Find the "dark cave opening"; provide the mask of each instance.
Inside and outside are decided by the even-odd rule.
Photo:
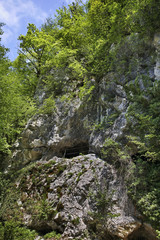
[[[64,158],[72,158],[78,156],[82,154],[83,155],[85,155],[89,153],[89,144],[85,142],[81,143],[74,145],[70,147],[67,147],[61,151],[62,154]]]
[[[34,231],[38,232],[39,235],[44,236],[44,235],[53,231],[52,228],[45,223],[41,223],[43,224],[40,224],[40,226],[35,226],[28,228],[31,230],[36,230]]]
[[[138,236],[140,237],[132,238],[132,240],[148,240],[144,237]]]
[[[31,230],[35,230],[39,235],[43,237],[45,235],[54,231],[56,234],[62,234],[63,232],[58,229],[54,229],[54,230],[49,226],[46,224],[45,224],[40,227],[42,228],[30,228]]]
[[[149,229],[148,229],[144,226],[143,226],[139,228],[132,233],[128,236],[127,240],[155,240],[156,238],[153,232]]]

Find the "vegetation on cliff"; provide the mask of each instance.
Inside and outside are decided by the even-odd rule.
[[[85,5],[78,1],[68,6],[68,8],[64,7],[58,10],[55,19],[47,19],[45,24],[39,29],[33,24],[29,24],[27,30],[27,34],[19,36],[20,43],[19,54],[15,61],[11,62],[6,56],[8,50],[0,44],[0,150],[1,156],[9,153],[13,144],[23,129],[28,119],[36,113],[49,114],[53,111],[56,98],[71,99],[75,97],[87,100],[92,100],[92,92],[97,91],[102,80],[108,74],[115,76],[106,79],[106,84],[113,82],[123,86],[127,94],[127,98],[130,104],[126,117],[128,122],[128,130],[123,146],[125,150],[122,157],[129,154],[133,161],[133,168],[128,181],[129,192],[139,208],[139,209],[154,226],[158,229],[160,221],[160,195],[159,186],[160,150],[159,146],[160,140],[160,126],[159,128],[160,116],[159,112],[160,82],[149,75],[149,67],[155,63],[153,47],[148,44],[153,38],[154,33],[159,30],[160,10],[159,1],[153,0],[89,0]],[[117,153],[121,152],[121,146],[108,139],[107,146],[108,152],[104,154],[110,154],[113,159],[117,158],[122,159]],[[43,106],[36,97],[37,88],[43,88],[46,93]],[[142,63],[143,57],[153,55],[152,63]],[[0,24],[0,34],[3,34],[2,28],[3,24]],[[103,125],[100,123],[98,127],[103,131]],[[146,70],[145,74],[141,69],[142,65]],[[1,195],[3,195],[3,183],[1,189]],[[124,80],[120,80],[123,74]],[[35,233],[31,234],[31,240]],[[144,84],[141,87],[140,81]],[[137,151],[132,151],[134,147]],[[6,226],[2,226],[3,231]]]
[[[52,93],[55,98],[60,94],[64,94],[69,91],[69,86],[75,86],[75,90],[79,90],[78,94],[89,91],[87,83],[93,76],[97,83],[109,72],[113,71],[116,57],[116,51],[110,51],[123,43],[124,37],[138,33],[144,39],[148,37],[152,37],[154,32],[158,29],[159,13],[157,4],[155,0],[139,1],[119,1],[113,0],[109,1],[91,0],[83,6],[79,1],[61,9],[57,10],[57,15],[55,19],[47,19],[46,23],[39,29],[33,24],[29,24],[27,34],[19,36],[20,43],[19,54],[16,60],[12,64],[6,56],[7,49],[1,45],[0,49],[1,53],[1,68],[1,85],[2,91],[1,98],[1,127],[0,132],[1,136],[0,151],[6,151],[13,142],[24,125],[24,123],[32,111],[33,107],[33,99],[36,104],[36,99],[34,99],[36,88],[41,84]],[[55,77],[57,70],[63,71],[66,77],[60,79]],[[127,59],[121,59],[122,62],[127,61]],[[126,74],[130,70],[126,68]]]

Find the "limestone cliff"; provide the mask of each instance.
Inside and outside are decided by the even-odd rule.
[[[131,132],[127,122],[126,115],[130,103],[125,86],[134,83],[139,73],[148,74],[152,80],[159,79],[159,53],[157,55],[157,61],[153,61],[156,55],[153,43],[148,43],[143,50],[143,55],[139,62],[133,68],[126,78],[124,72],[118,72],[116,68],[97,84],[93,78],[89,83],[95,87],[89,100],[81,99],[76,96],[68,102],[57,98],[56,103],[56,107],[53,113],[49,115],[42,114],[34,116],[28,123],[19,140],[14,144],[12,157],[8,161],[8,166],[5,168],[6,174],[14,172],[14,186],[11,186],[11,191],[6,198],[12,199],[9,206],[7,200],[2,203],[1,218],[5,220],[12,216],[16,215],[18,210],[19,219],[24,225],[39,232],[40,235],[54,230],[62,234],[62,239],[121,239],[125,240],[138,239],[144,239],[149,240],[156,239],[156,235],[154,230],[148,223],[144,221],[143,215],[137,209],[136,205],[128,196],[126,182],[129,177],[129,171],[132,167],[132,162],[131,155],[136,154],[136,146],[133,146],[130,156],[122,157],[109,155],[105,155],[104,150],[108,149],[105,145],[105,140],[109,138],[119,143],[122,148],[127,144],[127,136]],[[127,39],[122,48],[119,52],[120,56],[126,56],[136,54],[135,47],[132,39]],[[155,45],[159,51],[159,35],[155,36]],[[138,80],[140,88],[144,89],[143,81],[140,77]],[[109,79],[115,79],[115,82],[108,83]],[[122,64],[120,66],[121,70],[126,66]]]

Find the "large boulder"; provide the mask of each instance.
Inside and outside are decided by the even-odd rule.
[[[7,206],[7,202],[4,202],[2,216],[4,220],[14,216],[30,228],[36,230],[41,234],[55,230],[57,232],[62,234],[63,239],[113,239],[134,239],[134,235],[147,240],[155,239],[155,234],[152,228],[143,223],[142,216],[137,212],[136,208],[128,197],[123,175],[112,166],[99,158],[94,154],[82,155],[72,158],[62,158],[54,157],[47,161],[39,161],[24,168],[19,173],[19,175],[13,186],[14,190],[10,189],[17,197],[12,206]],[[11,198],[14,196],[11,194]]]

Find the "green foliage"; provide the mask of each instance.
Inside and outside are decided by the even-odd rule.
[[[45,237],[43,238],[49,240],[50,239],[54,239],[52,238],[57,239],[61,239],[61,234],[57,234],[55,231],[51,231],[53,232],[48,233],[42,237]]]
[[[128,110],[127,117],[128,127],[131,135],[127,137],[128,144],[128,148],[134,162],[134,166],[132,169],[132,175],[130,171],[129,192],[130,195],[133,199],[138,209],[143,215],[145,220],[150,222],[155,229],[159,230],[160,216],[159,205],[160,207],[160,194],[159,187],[160,177],[159,179],[160,164],[159,160],[160,158],[160,154],[159,145],[160,137],[159,120],[160,122],[159,113],[159,81],[152,82],[152,79],[139,74],[137,78],[133,84],[127,86],[128,96],[129,101],[130,99],[130,106]],[[140,86],[140,80],[144,87]]]
[[[5,56],[6,52],[5,48],[1,46],[0,49],[0,123],[1,121],[0,128],[0,152],[10,153],[9,152],[9,148],[11,144],[15,141],[17,137],[24,127],[28,118],[31,117],[34,112],[34,105],[32,101],[29,97],[29,95],[24,97],[23,93],[22,89],[23,89],[22,83],[13,69],[11,63]]]
[[[9,220],[11,221],[6,221],[3,226],[1,222],[0,225],[0,240],[23,240],[21,239],[28,240],[33,240],[35,239],[37,235],[35,231],[32,231],[26,228],[21,226],[20,223],[13,221],[15,220]]]
[[[4,200],[6,192],[6,190],[10,182],[10,181],[8,178],[7,180],[5,176],[1,171],[0,174],[0,204],[1,202],[1,205]]]
[[[111,213],[111,209],[113,204],[112,199],[113,193],[108,195],[107,197],[108,193],[107,190],[103,190],[99,189],[95,197],[96,205],[96,206],[98,210],[98,212],[94,212],[95,217],[103,221],[107,218],[114,217],[114,214]]]
[[[80,87],[79,95],[80,99],[84,101],[88,101],[91,100],[93,92],[95,88],[94,84],[92,82],[85,79],[84,83],[82,87]]]
[[[8,151],[8,149],[9,145],[13,143],[15,140],[17,136],[23,129],[26,123],[27,118],[28,119],[32,116],[35,111],[34,103],[28,98],[22,95],[21,94],[20,89],[21,91],[21,84],[13,75],[13,73],[8,73],[8,75],[4,77],[0,80],[1,84],[2,93],[0,97],[1,104],[0,107],[0,119],[1,123],[0,130],[1,142],[0,147],[0,151]]]
[[[127,20],[129,24],[130,29],[133,31],[139,32],[152,35],[158,28],[159,30],[159,25],[158,23],[160,16],[159,6],[158,6],[156,1],[154,0],[145,0],[139,1],[137,0],[133,2],[131,1],[128,2],[128,6],[130,7],[130,11],[127,16]]]
[[[154,190],[145,194],[144,195],[138,202],[138,204],[143,212],[144,215],[150,217],[148,218],[152,221],[156,221],[155,222],[159,220],[160,218],[159,204],[160,204],[159,198],[160,194],[159,190],[155,189]]]
[[[52,114],[54,111],[56,107],[55,106],[55,101],[53,97],[54,96],[49,96],[51,97],[45,99],[43,103],[43,104],[38,111],[39,114]]]
[[[159,83],[155,81],[155,85],[150,85],[143,90],[142,90],[137,86],[133,88],[130,88],[130,94],[132,91],[132,98],[129,100],[133,103],[129,107],[127,115],[128,125],[130,126],[130,130],[131,134],[133,134],[132,140],[131,142],[138,146],[138,152],[144,156],[149,160],[155,161],[159,161],[160,152],[159,149],[160,134],[159,123],[160,120],[159,115],[159,94],[158,96],[159,88]],[[136,136],[140,136],[138,142],[135,141]],[[157,88],[154,88],[156,84]],[[152,81],[150,78],[150,82]]]
[[[103,156],[103,158],[107,159],[107,158],[111,159],[109,158],[118,158],[120,150],[119,144],[110,138],[107,138],[105,141],[105,142],[103,146],[102,152]]]
[[[16,60],[12,63],[7,59],[6,55],[7,49],[0,44],[0,152],[9,153],[10,148],[23,129],[26,122],[36,111],[35,107],[34,98],[37,87],[41,86],[46,91],[48,96],[40,107],[38,114],[52,114],[55,110],[55,106],[56,98],[63,95],[61,99],[67,98],[71,101],[74,97],[78,97],[84,102],[90,101],[95,92],[97,95],[101,79],[108,73],[117,72],[116,76],[106,80],[106,82],[116,81],[121,83],[119,79],[122,74],[125,78],[125,88],[128,94],[128,100],[132,103],[129,108],[127,114],[128,126],[130,133],[128,140],[128,147],[131,151],[135,149],[133,158],[136,163],[135,169],[138,172],[131,186],[131,191],[134,198],[145,215],[152,221],[157,223],[159,219],[158,204],[159,206],[159,195],[158,186],[155,181],[158,177],[156,163],[159,169],[160,150],[159,148],[160,138],[160,129],[159,125],[160,119],[160,84],[157,80],[152,85],[152,80],[139,72],[142,63],[141,59],[144,52],[148,35],[152,37],[154,32],[159,29],[160,10],[157,1],[153,0],[89,0],[85,6],[81,1],[76,1],[67,7],[63,7],[57,10],[57,15],[54,20],[50,18],[39,30],[33,23],[28,25],[26,35],[20,35],[19,39],[20,43],[19,54]],[[103,159],[113,162],[121,162],[127,155],[121,150],[121,146],[111,139],[107,138],[101,153]],[[11,193],[8,189],[6,200],[0,214],[4,218],[14,214],[17,218],[16,202],[18,191]],[[46,220],[54,213],[52,207],[46,200],[35,202],[34,211],[35,219]],[[97,208],[101,214],[103,208],[107,207],[109,199],[104,195],[98,192],[97,201]],[[105,125],[111,126],[118,115],[117,110],[110,117],[103,122],[94,126],[96,130],[101,130]],[[7,184],[7,180],[0,176],[2,180],[0,185],[1,197],[2,202],[5,194],[3,190]],[[58,165],[53,171],[55,175],[61,174],[65,170],[65,166]],[[39,172],[32,168],[27,170],[34,172],[32,180],[33,185],[37,183],[37,176]],[[129,79],[135,79],[134,83],[126,84]],[[3,24],[0,24],[0,36],[3,33],[2,28]],[[142,197],[141,183],[145,190]],[[43,172],[43,165],[37,169]],[[149,176],[149,181],[142,175],[144,175]],[[144,88],[140,87],[140,80],[143,84]],[[77,180],[78,182],[83,171],[78,176]],[[61,188],[56,192],[61,195]],[[135,188],[139,195],[134,194]],[[151,187],[146,187],[148,183]]]
[[[128,148],[127,146],[122,146],[118,143],[113,140],[114,139],[108,138],[107,138],[104,143],[102,149],[101,147],[100,155],[101,153],[101,158],[107,162],[108,163],[113,165],[117,170],[119,174],[127,175],[127,167],[129,163],[130,159]]]
[[[8,71],[8,75],[3,77],[3,75],[0,80],[1,90],[2,94],[0,96],[0,123],[1,121],[0,130],[0,151],[4,152],[8,152],[10,144],[12,144],[16,139],[16,138],[23,129],[25,125],[27,120],[32,116],[35,111],[34,103],[28,98],[30,97],[23,96],[21,92],[21,84],[18,79],[14,76],[14,73]]]
[[[81,99],[85,98],[90,99],[95,87],[88,82],[88,76],[95,75],[98,82],[100,77],[110,69],[112,63],[113,51],[110,51],[111,45],[119,43],[124,36],[135,32],[139,24],[146,21],[146,15],[145,11],[149,8],[154,13],[155,5],[154,1],[135,1],[134,5],[131,1],[110,1],[90,0],[86,6],[77,1],[75,5],[73,4],[57,10],[56,20],[48,19],[41,29],[37,29],[34,24],[29,24],[27,28],[27,34],[19,36],[20,44],[19,55],[13,64],[14,70],[14,80],[19,79],[19,85],[13,85],[17,90],[20,86],[21,92],[24,96],[33,97],[38,83],[42,81],[50,91],[54,91],[54,97],[59,94],[73,89],[68,87],[75,85],[76,90],[80,85],[80,90],[79,95]],[[9,144],[8,137],[11,138],[14,133],[6,137],[8,133],[1,137],[1,151],[7,151]],[[40,111],[52,113],[52,97],[48,97]],[[64,80],[64,75],[60,79],[55,77],[51,72],[64,68],[64,73],[69,75],[68,79]],[[16,130],[18,135],[19,131],[9,120],[9,124],[4,123],[3,129],[11,133],[11,128]],[[21,97],[19,100],[15,99],[15,102],[21,102],[21,105],[16,109],[23,109],[23,105],[28,109],[27,103],[31,100],[24,101]],[[13,81],[13,77],[7,75],[7,82],[9,78],[11,80],[7,83],[10,85],[10,81]],[[137,27],[133,27],[131,23],[134,17],[134,22]],[[2,58],[3,69],[4,69],[5,58]],[[158,14],[155,12],[154,20],[158,18]],[[14,93],[13,91],[9,93],[10,97]],[[2,46],[3,57],[5,50]],[[22,116],[25,114],[25,110],[22,111]],[[13,113],[15,111],[12,103]],[[151,18],[148,22],[151,24]],[[9,106],[11,102],[7,101]],[[145,25],[147,30],[148,25]]]
[[[94,233],[98,234],[99,238],[99,239],[103,239],[103,236],[106,236],[106,234],[104,230],[106,227],[106,223],[108,218],[112,218],[120,216],[119,215],[112,212],[114,204],[115,204],[112,199],[114,192],[115,191],[109,192],[108,189],[105,187],[103,187],[96,183],[95,185],[96,189],[97,190],[91,190],[89,194],[89,200],[93,202],[92,205],[93,208],[91,212],[88,212],[88,215],[91,216],[91,219],[89,223],[93,232],[92,234]]]
[[[135,160],[134,168],[132,168],[133,173],[132,174],[129,180],[128,186],[130,197],[131,195],[133,199],[138,207],[139,211],[141,211],[146,218],[146,219],[150,221],[155,228],[159,228],[160,216],[160,212],[159,207],[160,203],[159,198],[160,200],[160,193],[159,189],[160,185],[160,179],[159,174],[160,168],[160,164],[149,162],[145,160],[143,160],[143,157],[139,155]]]
[[[158,230],[156,230],[158,240],[159,238],[160,240],[160,231]]]
[[[32,209],[33,213],[32,216],[34,220],[35,221],[46,220],[50,220],[52,216],[56,214],[56,212],[53,208],[51,203],[46,200],[48,199],[43,199],[33,204],[33,211]]]
[[[101,152],[102,158],[108,162],[112,162],[113,164],[117,162],[119,162],[123,163],[123,159],[127,159],[128,158],[127,151],[125,154],[125,151],[122,151],[121,146],[116,142],[112,139],[111,138],[107,138],[105,141],[105,142],[102,149],[101,148]]]
[[[78,183],[80,181],[80,177],[88,170],[85,168],[84,169],[82,165],[83,170],[82,168],[82,171],[77,174],[77,177],[76,182]]]
[[[80,220],[78,216],[77,218],[75,218],[70,222],[74,223],[72,224],[76,226],[77,225],[80,223]]]
[[[120,113],[115,109],[113,109],[113,113],[108,115],[108,116],[103,118],[101,122],[97,124],[98,123],[94,124],[93,123],[92,129],[95,131],[103,131],[107,126],[108,128],[111,127],[114,123],[114,122],[118,117]]]
[[[35,77],[35,82],[42,75],[44,66],[46,62],[47,58],[46,54],[48,53],[48,47],[49,49],[53,46],[52,42],[53,38],[51,40],[51,36],[46,33],[45,31],[37,29],[35,25],[33,24],[29,24],[27,28],[28,30],[26,36],[22,35],[20,35],[19,40],[21,41],[20,46],[19,53],[20,51],[19,60],[20,67],[25,61],[25,68],[31,69],[30,70],[31,72],[36,74]],[[23,69],[23,74],[24,72],[25,69]]]
[[[116,68],[120,74],[121,71],[129,73],[138,62],[137,55],[130,51],[131,64],[128,67],[128,53],[121,54],[117,55],[122,47],[126,35],[134,36],[138,32],[143,35],[143,39],[149,34],[151,35],[159,25],[159,11],[157,11],[157,6],[156,1],[152,0],[142,1],[122,1],[112,0],[108,1],[94,0],[90,0],[85,6],[81,1],[71,4],[67,7],[63,7],[57,10],[57,15],[55,19],[48,19],[44,25],[39,29],[33,24],[28,25],[26,35],[20,35],[19,39],[20,43],[19,54],[16,60],[13,62],[12,69],[10,68],[11,64],[5,56],[7,50],[0,44],[0,71],[1,75],[0,82],[2,92],[0,99],[0,119],[1,123],[0,130],[0,151],[4,152],[8,152],[9,146],[14,142],[24,125],[27,119],[33,114],[32,110],[34,109],[33,99],[37,86],[45,86],[45,90],[50,92],[52,96],[45,100],[44,105],[40,110],[41,113],[50,114],[54,109],[54,98],[61,94],[71,93],[70,98],[77,96],[84,100],[90,100],[97,86],[94,82],[92,85],[90,80],[94,75],[96,84],[108,72]],[[155,114],[159,107],[156,100],[152,105],[147,114],[143,115],[143,119],[139,119],[138,122],[149,122],[147,115]],[[157,149],[159,139],[154,137],[154,131],[149,131],[147,142],[157,142]],[[146,98],[140,96],[139,101],[143,101],[143,105],[148,104]],[[155,116],[152,122],[157,126],[158,117]],[[133,40],[134,50],[138,48],[134,44],[136,41]],[[4,33],[0,24],[0,34]],[[64,74],[58,77],[63,68]],[[145,125],[144,130],[148,127]],[[149,126],[150,130],[153,127]]]
[[[20,221],[22,218],[22,213],[19,209],[18,202],[17,202],[20,196],[20,192],[16,189],[14,185],[10,183],[7,187],[6,185],[3,191],[3,198],[1,198],[1,202],[0,217],[1,219],[5,220],[5,221],[10,219],[11,218],[16,221]]]

